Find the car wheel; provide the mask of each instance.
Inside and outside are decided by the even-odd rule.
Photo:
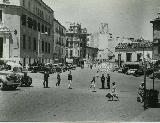
[[[1,80],[0,83],[0,90],[7,90],[8,88],[7,84],[6,86]]]
[[[9,88],[11,88],[11,90],[17,90],[15,89],[19,86],[17,85],[13,85]]]

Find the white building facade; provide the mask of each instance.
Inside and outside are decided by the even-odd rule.
[[[10,59],[14,61],[19,62],[19,61],[25,66],[26,63],[31,64],[34,62],[39,60],[46,63],[47,62],[52,62],[53,58],[53,52],[52,47],[53,43],[51,33],[52,23],[54,16],[54,11],[49,7],[41,0],[1,0],[0,3],[0,19],[1,23],[0,30],[0,42],[1,48],[3,43],[3,49],[1,49],[0,54],[1,59]]]

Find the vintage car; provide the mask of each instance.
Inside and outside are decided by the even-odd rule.
[[[23,86],[30,87],[32,83],[32,78],[26,75],[28,74],[25,72],[24,73],[21,77],[20,82],[21,82],[20,86]]]
[[[10,66],[9,68],[11,69],[8,69],[0,71],[0,89],[3,90],[14,90],[19,86],[25,85],[26,86],[30,86],[32,83],[32,78],[28,76],[27,75],[27,74],[22,72],[22,66],[16,63],[8,62],[4,65],[9,66]]]
[[[19,85],[20,87],[21,81],[21,75],[15,73],[10,71],[0,71],[0,89],[3,90],[15,90]]]
[[[130,69],[125,73],[128,75],[133,75],[137,69]]]

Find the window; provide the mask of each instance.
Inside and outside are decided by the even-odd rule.
[[[132,53],[126,53],[126,62],[131,62],[132,58]]]
[[[21,17],[22,25],[25,26],[26,26],[26,15],[23,14]]]
[[[70,57],[73,57],[73,50],[70,50]]]
[[[141,61],[141,57],[142,55],[143,54],[139,53],[137,55],[137,61]]]
[[[66,56],[68,59],[68,50],[66,50]]]
[[[36,46],[36,38],[32,39],[35,41],[33,41],[34,45],[33,43],[33,49],[36,50],[37,49]]]
[[[41,28],[43,34],[44,32],[44,25],[42,23]]]
[[[48,32],[46,25],[45,27],[45,32]]]
[[[21,1],[23,2],[22,4],[25,8],[25,0]]]
[[[47,52],[47,42],[45,42],[45,52]]]
[[[50,43],[48,43],[48,53],[50,53]]]
[[[29,37],[28,44],[28,49],[31,49],[31,37]]]
[[[28,27],[31,28],[32,28],[33,24],[32,18],[28,17],[27,23],[28,21]]]
[[[42,52],[44,52],[44,41],[42,41]]]
[[[37,30],[37,24],[36,20],[33,20],[33,29],[36,30]]]
[[[48,28],[48,34],[50,37],[50,28]]]
[[[23,35],[23,49],[26,49],[26,37],[27,36]]]
[[[73,42],[70,42],[70,48],[73,48]]]
[[[38,30],[40,33],[40,23],[38,23]]]
[[[0,23],[2,20],[2,10],[0,10]]]

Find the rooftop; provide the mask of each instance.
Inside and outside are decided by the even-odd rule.
[[[153,43],[148,41],[149,42],[142,43],[144,42],[140,42],[126,43],[120,43],[114,48],[119,49],[128,49],[133,48],[131,49],[138,48],[151,48],[153,45]]]

